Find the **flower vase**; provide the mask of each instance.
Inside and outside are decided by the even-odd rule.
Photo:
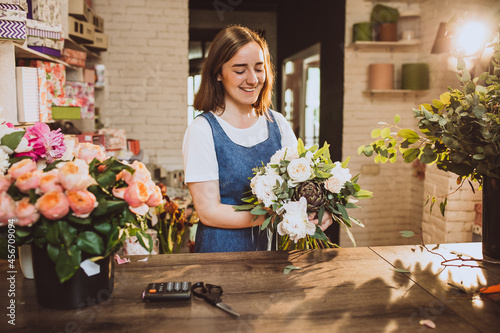
[[[48,255],[45,247],[42,248],[32,245],[32,252],[34,276],[38,303],[44,307],[55,309],[71,309],[82,308],[94,305],[100,303],[109,299],[113,290],[114,280],[114,270],[113,261],[110,256],[100,260],[96,261],[100,268],[99,274],[88,276],[81,267],[76,272],[70,279],[61,284],[55,270],[55,264]],[[81,258],[85,259],[84,254]]]
[[[483,177],[483,184],[482,223],[482,245],[483,257],[489,261],[500,262],[500,207],[499,203],[500,193],[500,179],[488,177]]]
[[[28,279],[33,279],[34,277],[33,271],[32,256],[31,249],[31,245],[23,245],[18,247],[19,259],[22,272],[24,277]]]

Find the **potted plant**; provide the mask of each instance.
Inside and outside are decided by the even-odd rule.
[[[97,303],[109,298],[113,288],[112,271],[112,258],[127,236],[136,235],[143,246],[151,251],[151,236],[145,233],[147,222],[155,208],[163,203],[160,189],[152,182],[150,173],[142,163],[136,162],[130,165],[112,158],[107,158],[101,147],[87,143],[77,145],[74,150],[66,144],[60,130],[52,131],[45,123],[38,123],[22,131],[5,122],[0,122],[0,224],[8,228],[9,250],[14,233],[16,245],[32,244],[33,264],[38,301],[41,305],[52,308],[74,308],[91,305],[88,298]],[[104,290],[107,297],[101,297]]]
[[[420,105],[418,109],[413,109],[413,115],[418,121],[419,133],[409,128],[396,127],[401,117],[395,116],[393,125],[383,123],[383,127],[372,130],[372,136],[376,141],[359,147],[358,153],[368,156],[375,154],[375,161],[384,163],[388,161],[395,162],[399,151],[407,164],[417,159],[423,164],[435,164],[437,168],[458,175],[457,183],[462,185],[466,182],[478,182],[483,192],[483,254],[490,259],[500,260],[500,209],[497,201],[500,196],[500,80],[498,76],[500,72],[500,44],[497,36],[496,41],[487,46],[494,48],[490,71],[473,78],[466,68],[463,52],[456,52],[458,76],[462,86],[458,89],[450,88],[430,103]],[[444,214],[448,196],[443,196],[440,203],[441,212]],[[431,207],[438,200],[434,196],[431,200]]]

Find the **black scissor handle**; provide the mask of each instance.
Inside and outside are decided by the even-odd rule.
[[[208,302],[215,305],[220,301],[220,296],[222,295],[223,291],[221,287],[216,285],[208,284],[205,285],[203,282],[198,282],[192,285],[191,290],[194,295],[199,298],[204,298]]]

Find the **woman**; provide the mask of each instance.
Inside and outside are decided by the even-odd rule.
[[[262,217],[252,223],[253,216],[248,212],[235,212],[232,206],[242,204],[241,199],[250,188],[249,177],[253,177],[252,168],[269,162],[271,156],[283,146],[297,146],[297,139],[285,118],[280,114],[268,109],[271,103],[273,80],[273,71],[267,43],[253,31],[241,26],[230,26],[219,33],[213,41],[203,67],[200,88],[195,97],[194,108],[205,112],[192,122],[185,134],[183,148],[185,179],[191,193],[194,205],[200,220],[197,231],[195,245],[195,252],[221,252],[267,250],[271,247],[266,233],[260,231],[258,226],[264,222]],[[326,229],[331,222],[322,223],[322,228]]]

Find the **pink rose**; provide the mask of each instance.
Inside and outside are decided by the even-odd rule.
[[[148,188],[143,182],[137,181],[127,187],[124,193],[124,200],[132,207],[136,207],[140,206],[145,203],[148,199],[151,193],[148,190]]]
[[[39,170],[34,170],[36,171],[28,172],[18,177],[15,182],[16,187],[22,192],[24,193],[28,193],[31,189],[35,189],[39,187],[41,176],[42,178],[43,171]]]
[[[44,172],[40,180],[40,183],[39,188],[41,192],[42,193],[46,193],[52,191],[56,191],[63,192],[64,190],[60,182],[59,177],[59,171],[58,169],[54,169],[50,171],[45,173]]]
[[[130,211],[138,215],[144,216],[149,210],[149,206],[146,204],[142,204],[142,205],[135,207],[129,206]]]
[[[112,190],[112,193],[115,197],[120,199],[124,199],[124,196],[126,188],[118,188],[114,187]]]
[[[161,205],[163,202],[163,197],[160,189],[158,186],[154,185],[154,182],[151,181],[151,183],[153,183],[153,186],[151,190],[149,191],[152,192],[152,193],[146,202],[146,204],[150,207],[155,207]]]
[[[1,192],[0,195],[0,226],[8,223],[8,220],[16,217],[15,213],[16,207],[14,200],[5,192]]]
[[[84,160],[76,159],[71,162],[59,163],[57,166],[59,170],[59,178],[60,182],[64,189],[69,190],[76,190],[85,189],[92,184],[94,180],[89,174],[89,167]]]
[[[16,213],[18,220],[17,224],[21,226],[25,226],[30,225],[34,223],[39,219],[40,215],[37,210],[35,206],[29,202],[29,197],[23,197],[20,201],[16,202]]]
[[[140,181],[144,183],[151,180],[151,175],[149,171],[143,163],[138,161],[135,161],[130,165],[135,171],[133,175],[129,172],[125,170],[122,171],[122,177],[127,184],[129,185],[133,183],[133,182]],[[128,163],[123,163],[126,164]]]
[[[8,175],[1,175],[0,173],[0,193],[2,192],[6,192],[12,183],[12,180],[10,176]]]
[[[104,161],[107,157],[102,147],[88,142],[84,142],[86,143],[81,143],[76,146],[75,150],[75,154],[76,158],[84,160],[86,163],[90,163],[94,158],[97,158],[100,162]]]
[[[37,170],[36,164],[33,160],[29,159],[24,159],[15,163],[9,168],[8,173],[13,179],[15,179],[24,174],[30,172]]]
[[[98,203],[94,194],[86,190],[79,190],[75,191],[67,191],[67,197],[70,207],[73,212],[73,215],[77,217],[84,218],[88,217],[95,207],[96,208],[98,205]]]
[[[39,198],[35,204],[35,206],[42,215],[48,219],[52,220],[56,220],[61,218],[65,216],[69,212],[70,208],[68,200],[64,194],[60,192],[56,191],[52,191],[46,193]]]

